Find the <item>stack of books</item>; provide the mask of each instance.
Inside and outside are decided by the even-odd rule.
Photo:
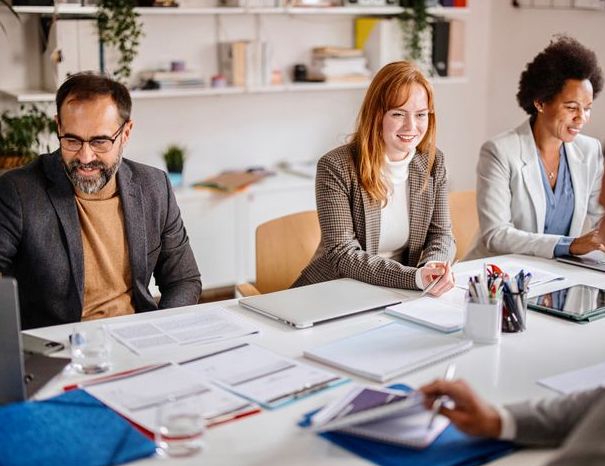
[[[367,60],[360,49],[341,47],[317,47],[312,50],[312,56],[311,71],[314,76],[323,77],[326,82],[347,82],[368,81],[371,73],[368,68]]]
[[[204,87],[205,84],[203,79],[198,71],[174,71],[153,70],[149,71],[144,71],[139,74],[141,81],[146,82],[151,80],[157,83],[160,89],[187,89]]]
[[[271,49],[268,43],[264,41],[253,40],[255,41],[242,41],[222,42],[218,43],[218,55],[219,73],[224,76],[229,84],[235,86],[248,87],[269,85],[271,82]]]

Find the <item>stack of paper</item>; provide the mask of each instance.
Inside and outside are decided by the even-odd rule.
[[[382,382],[401,375],[454,356],[472,347],[472,341],[405,324],[392,323],[303,352],[305,356],[329,365],[343,369],[370,379]]]
[[[394,306],[390,306],[386,308],[386,313],[395,317],[403,319],[447,333],[454,332],[462,329],[464,321],[464,301],[466,292],[463,289],[455,288],[444,295],[438,298],[428,296],[404,302]]]

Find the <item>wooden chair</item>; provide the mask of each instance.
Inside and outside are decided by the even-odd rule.
[[[272,220],[258,226],[256,230],[256,284],[244,283],[236,286],[236,291],[242,296],[249,296],[287,289],[298,277],[303,268],[309,263],[320,241],[321,236],[318,218],[316,211],[306,211],[285,216]]]
[[[462,260],[469,250],[476,234],[479,228],[479,223],[476,205],[476,191],[465,191],[463,192],[451,192],[449,195],[449,202],[452,224],[452,230],[456,243],[457,248],[456,255],[456,260]]]

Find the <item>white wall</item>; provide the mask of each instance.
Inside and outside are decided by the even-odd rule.
[[[487,128],[489,137],[516,126],[526,118],[526,114],[517,106],[516,97],[519,78],[526,65],[533,57],[547,46],[554,33],[566,33],[571,35],[596,52],[601,65],[605,67],[605,11],[597,11],[558,9],[517,9],[512,7],[510,1],[492,0],[492,17],[498,19],[493,21],[489,34],[490,48],[489,61],[487,115]],[[600,139],[605,139],[605,103],[602,97],[595,101],[591,120],[585,129],[585,133]]]

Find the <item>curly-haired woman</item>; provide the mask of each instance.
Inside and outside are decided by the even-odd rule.
[[[438,296],[452,288],[454,283],[449,262],[455,253],[447,197],[447,180],[444,156],[435,146],[436,125],[432,86],[417,68],[409,62],[401,61],[388,64],[379,71],[370,85],[359,113],[356,130],[350,143],[328,152],[318,162],[316,182],[316,199],[321,231],[321,242],[313,258],[293,286],[300,286],[345,277],[352,278],[372,284],[407,289],[426,289],[427,293]]]
[[[580,255],[596,250],[605,251],[605,246],[596,229],[603,212],[598,203],[600,183],[603,172],[602,146],[597,139],[580,134],[590,117],[592,102],[603,88],[603,76],[595,54],[570,36],[558,36],[529,63],[521,75],[517,97],[518,103],[529,115],[529,119],[515,129],[502,134],[482,145],[477,170],[477,205],[480,223],[480,234],[467,259],[507,253],[529,254],[548,258],[571,254]]]

